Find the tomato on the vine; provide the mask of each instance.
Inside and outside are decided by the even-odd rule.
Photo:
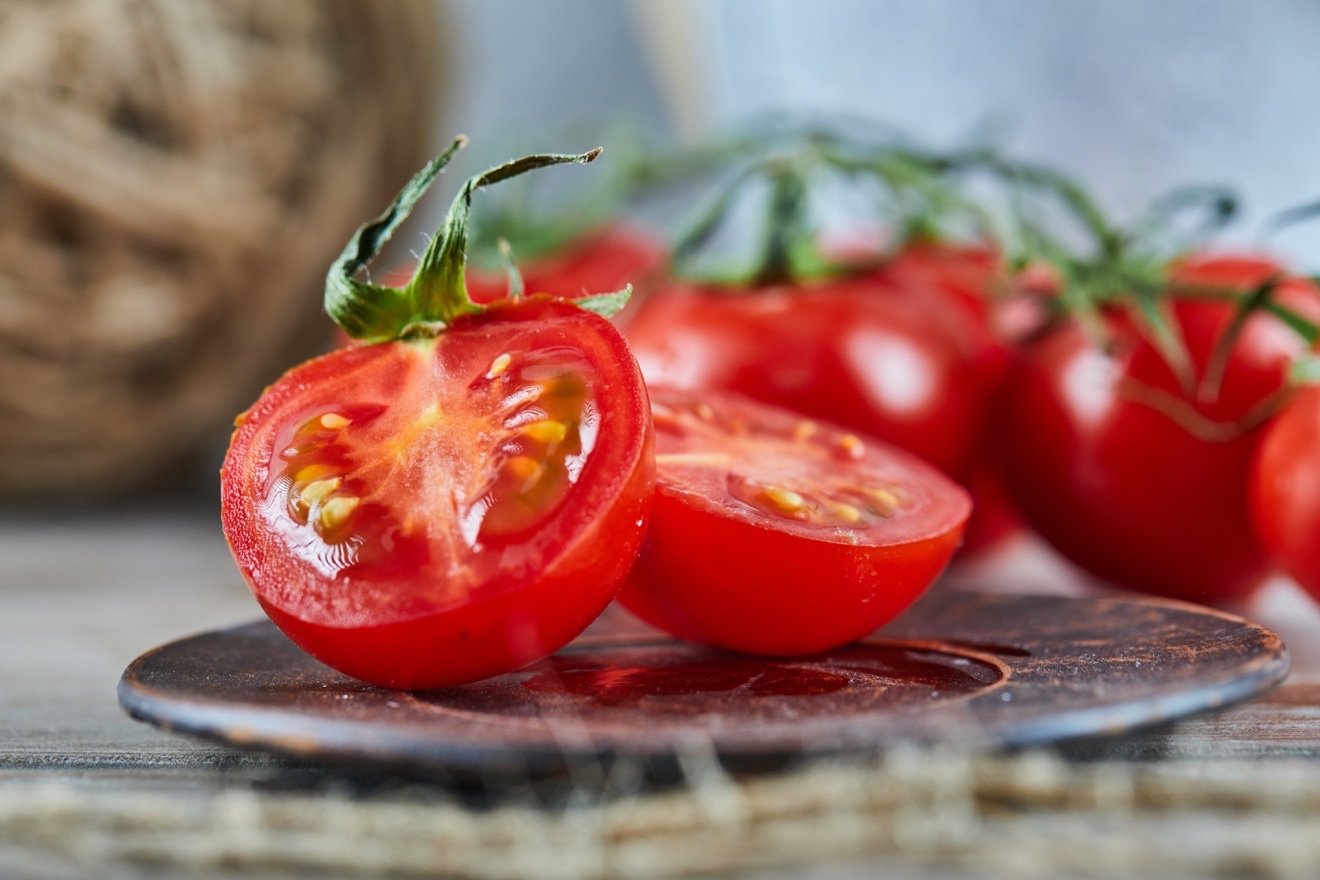
[[[1246,296],[1277,277],[1273,300],[1313,320],[1320,304],[1315,288],[1305,281],[1285,278],[1277,264],[1263,258],[1221,255],[1196,257],[1171,268],[1166,309],[1170,328],[1184,357],[1180,364],[1161,348],[1132,305],[1110,305],[1101,311],[1103,339],[1069,319],[1025,345],[1010,372],[999,412],[1000,459],[1013,499],[1026,521],[1062,554],[1096,576],[1123,586],[1182,599],[1215,602],[1246,595],[1270,572],[1270,560],[1249,526],[1247,498],[1248,469],[1261,429],[1286,394],[1290,365],[1308,349],[1303,338],[1266,310],[1243,315],[1236,301],[1213,293]]]
[[[222,522],[233,553],[259,604],[289,637],[316,658],[353,677],[384,686],[434,689],[517,669],[560,648],[586,627],[609,602],[632,564],[642,540],[654,493],[653,431],[645,387],[624,339],[601,314],[621,298],[597,297],[575,302],[542,295],[475,306],[462,283],[468,209],[474,189],[543,165],[595,157],[532,156],[468,180],[410,283],[401,290],[357,282],[352,276],[379,248],[462,141],[458,141],[405,188],[388,213],[359,231],[327,278],[327,308],[348,333],[365,340],[294,368],[273,384],[240,420],[222,470]]]
[[[1320,600],[1320,387],[1303,389],[1266,430],[1254,458],[1251,482],[1251,511],[1258,535],[1280,566],[1316,598]]]
[[[933,467],[878,440],[725,392],[688,392],[651,387],[657,438],[657,493],[650,528],[640,559],[619,597],[623,605],[649,623],[685,639],[760,655],[800,655],[824,651],[864,636],[901,612],[935,580],[957,548],[971,506],[967,493]]]

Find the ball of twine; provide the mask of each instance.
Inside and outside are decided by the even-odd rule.
[[[0,0],[0,497],[93,497],[166,478],[183,455],[213,440],[266,382],[325,337],[329,323],[319,313],[323,273],[357,224],[377,213],[425,157],[438,70],[438,28],[431,0],[279,0]]]

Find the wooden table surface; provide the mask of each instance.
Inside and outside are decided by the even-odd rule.
[[[1011,754],[900,750],[864,759],[820,761],[770,774],[732,776],[707,755],[685,756],[682,778],[658,784],[624,763],[601,775],[583,767],[577,778],[534,781],[414,780],[248,753],[172,735],[130,720],[116,705],[115,686],[124,667],[146,649],[186,634],[254,619],[260,614],[233,567],[212,512],[181,506],[0,520],[0,877],[340,876],[643,877],[717,873],[761,878],[970,877],[1320,876],[1320,610],[1287,583],[1274,583],[1239,612],[1281,633],[1293,653],[1293,674],[1276,692],[1225,713],[1119,738]],[[1000,589],[1063,591],[1078,589],[1069,573],[1028,542],[952,580]]]

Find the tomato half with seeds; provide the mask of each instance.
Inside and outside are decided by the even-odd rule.
[[[642,539],[652,494],[651,434],[645,393],[627,348],[606,320],[566,303],[539,298],[519,303],[502,303],[473,318],[461,319],[437,338],[344,349],[298,367],[272,386],[242,421],[224,467],[224,523],[233,551],[261,606],[283,631],[313,656],[355,678],[391,687],[434,688],[482,678],[532,663],[570,641],[604,609],[631,565]]]
[[[759,655],[806,655],[826,650],[863,637],[905,609],[937,578],[958,546],[971,506],[967,493],[933,467],[903,451],[828,424],[725,392],[688,392],[651,387],[657,438],[657,492],[650,530],[637,565],[620,595],[620,603],[649,623],[687,640]]]
[[[468,682],[515,669],[556,651],[579,633],[608,605],[640,548],[654,493],[653,430],[641,374],[624,340],[594,303],[539,296],[478,306],[465,295],[462,246],[471,191],[505,176],[574,157],[545,156],[520,160],[469,181],[408,288],[384,289],[352,279],[364,252],[373,252],[440,169],[429,166],[380,220],[361,229],[328,277],[327,306],[344,328],[381,341],[344,348],[294,368],[273,384],[240,420],[222,470],[222,523],[232,551],[258,602],[284,633],[315,658],[355,678],[393,688],[434,688]]]

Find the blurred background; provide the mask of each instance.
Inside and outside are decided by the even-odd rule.
[[[171,866],[201,866],[188,877],[235,876],[246,864],[271,865],[260,876],[321,876],[339,854],[368,873],[412,856],[432,867],[443,854],[496,873],[519,854],[499,813],[439,814],[446,838],[418,831],[435,789],[387,814],[312,812],[307,825],[285,824],[256,798],[292,802],[291,792],[371,804],[328,771],[169,735],[131,720],[114,701],[121,670],[145,650],[191,632],[251,621],[258,613],[220,533],[217,474],[235,417],[288,367],[333,344],[333,326],[321,309],[324,275],[357,225],[381,212],[409,175],[461,131],[472,141],[376,266],[385,268],[420,252],[462,179],[520,151],[607,149],[596,166],[547,172],[568,189],[608,173],[638,140],[660,148],[700,143],[770,113],[834,114],[892,125],[936,149],[983,141],[1078,176],[1119,219],[1132,217],[1156,195],[1183,184],[1231,184],[1244,205],[1226,240],[1255,248],[1263,221],[1285,208],[1320,199],[1320,3],[1315,0],[170,0],[0,0],[0,597],[0,875],[33,877],[166,876]],[[1320,606],[1279,578],[1240,611],[1278,631],[1291,646],[1297,688],[1259,715],[1227,716],[1218,747],[1194,726],[1181,748],[1158,733],[1133,761],[1172,756],[1177,769],[1153,771],[1186,797],[1166,799],[1097,761],[1080,769],[1084,796],[1054,794],[1075,778],[1028,755],[1012,798],[985,797],[981,779],[953,801],[946,765],[896,760],[901,773],[874,788],[898,805],[891,836],[897,850],[969,852],[967,877],[988,873],[965,829],[978,809],[992,816],[973,842],[999,853],[1007,876],[1097,876],[1092,860],[1116,839],[1153,854],[1149,876],[1182,876],[1189,856],[1217,862],[1214,875],[1307,876],[1317,862],[1315,766]],[[1029,543],[997,570],[1008,589],[1069,590],[1078,574]],[[1320,221],[1282,232],[1269,243],[1299,271],[1320,272]],[[744,831],[743,814],[716,774],[695,799]],[[810,860],[838,838],[790,823],[780,843]],[[783,869],[762,878],[874,876],[877,860],[851,870]],[[561,847],[518,868],[530,876],[576,864]],[[827,793],[829,830],[846,835],[863,826]],[[737,840],[697,811],[695,827],[730,854]],[[388,852],[396,836],[357,845],[381,827],[416,836],[417,848]],[[933,806],[908,809],[915,771],[928,774]],[[1118,815],[1074,811],[1070,833],[1059,806],[1120,803]],[[943,877],[916,863],[886,863],[886,876]],[[667,824],[654,852],[690,855]],[[994,587],[994,569],[965,569],[953,577]],[[296,845],[268,847],[266,825],[289,829]],[[484,850],[468,846],[483,814],[492,824]],[[365,780],[388,805],[393,780]],[[1278,757],[1269,776],[1250,757]],[[1151,804],[1176,804],[1160,825]],[[266,845],[248,864],[231,854]],[[1286,707],[1300,721],[1272,728]]]
[[[805,112],[882,120],[937,148],[988,138],[1022,157],[1047,161],[1083,178],[1120,217],[1175,185],[1223,182],[1238,188],[1246,210],[1228,238],[1251,244],[1270,214],[1320,196],[1320,121],[1313,83],[1320,80],[1320,6],[1308,0],[1171,0],[932,2],[917,0],[441,0],[372,4],[355,0],[302,0],[278,4],[144,0],[3,0],[0,4],[0,461],[0,498],[68,504],[163,487],[210,499],[230,419],[282,370],[325,343],[330,327],[319,308],[323,272],[355,225],[380,210],[412,169],[459,131],[473,138],[447,184],[521,148],[577,151],[611,139],[623,126],[652,144],[693,143],[770,112]],[[1320,267],[1320,226],[1286,231],[1272,244],[1304,270]],[[392,256],[418,250],[453,191],[442,185]]]

